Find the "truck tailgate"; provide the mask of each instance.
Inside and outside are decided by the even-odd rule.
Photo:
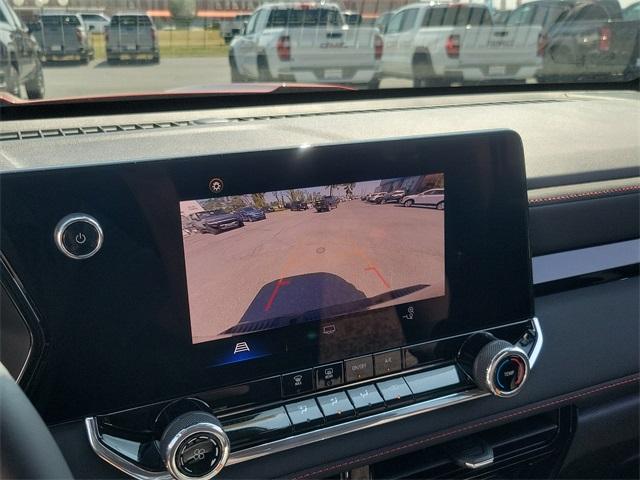
[[[460,66],[493,67],[497,68],[510,66],[533,65],[539,63],[540,59],[537,54],[538,40],[542,28],[538,26],[507,27],[499,26],[483,27],[481,26],[458,30],[460,37]]]
[[[109,45],[111,48],[123,51],[152,50],[154,46],[153,32],[151,24],[140,21],[134,17],[122,18],[117,24],[111,26],[109,34]]]
[[[65,51],[70,52],[78,51],[82,46],[81,42],[78,37],[78,30],[80,26],[75,17],[67,18],[63,16],[52,16],[50,17],[43,17],[40,31],[42,47],[47,50],[55,52],[57,51],[61,52]]]
[[[337,28],[333,29],[321,28],[297,28],[288,30],[291,47],[291,63],[294,68],[337,68],[361,66],[374,66],[374,29],[367,27],[346,29]]]

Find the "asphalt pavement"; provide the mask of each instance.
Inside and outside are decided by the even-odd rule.
[[[266,220],[247,223],[243,227],[217,234],[194,234],[184,239],[192,333],[196,343],[237,332],[238,326],[268,324],[270,319],[326,308],[334,308],[332,314],[364,310],[444,295],[444,211],[420,207],[406,208],[395,204],[377,205],[355,200],[342,203],[330,212],[319,213],[312,209],[297,212],[287,211],[268,213]]]
[[[162,58],[160,64],[142,63],[126,63],[110,65],[104,60],[93,61],[88,66],[76,63],[54,64],[45,66],[44,73],[45,78],[46,98],[52,98],[134,93],[159,92],[179,88],[215,84],[230,84],[230,71],[227,57],[187,57],[185,58]],[[410,81],[391,79],[384,79],[380,87],[387,88],[408,87],[412,86]]]

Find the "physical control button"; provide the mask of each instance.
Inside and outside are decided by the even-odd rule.
[[[357,413],[370,413],[374,411],[381,410],[384,408],[384,400],[374,385],[372,384],[348,390],[347,393],[351,401],[355,408]]]
[[[373,376],[373,360],[371,355],[368,355],[348,360],[345,361],[345,374],[347,382],[353,382],[369,378]]]
[[[456,366],[449,366],[437,369],[406,376],[404,378],[414,395],[424,395],[436,390],[446,387],[458,384],[460,380]]]
[[[324,420],[323,416],[314,398],[303,400],[303,401],[287,404],[285,407],[293,425],[294,431],[301,431],[319,425],[323,424]]]
[[[324,415],[326,421],[329,422],[338,421],[355,415],[355,411],[345,392],[337,392],[332,394],[318,397],[317,400]]]
[[[462,367],[473,379],[480,388],[502,397],[511,397],[519,392],[527,379],[529,371],[529,362],[527,354],[521,349],[504,340],[500,340],[487,333],[479,333],[473,335],[466,340],[462,347],[458,356],[459,362]]]
[[[409,403],[413,400],[412,393],[404,379],[400,377],[386,381],[376,383],[376,385],[380,392],[385,402],[388,406]]]
[[[396,372],[401,370],[402,366],[402,359],[401,350],[397,350],[386,352],[374,355],[374,365],[375,375],[378,376]]]
[[[54,240],[59,250],[65,255],[70,258],[80,260],[89,258],[97,253],[101,248],[103,241],[103,232],[97,220],[89,215],[79,213],[66,216],[59,221],[54,231]]]
[[[160,442],[160,450],[167,469],[174,478],[181,480],[196,479],[200,480],[213,478],[224,466],[228,458],[230,450],[229,440],[216,417],[205,411],[194,411],[180,415],[169,424],[162,435]]]
[[[336,363],[315,368],[316,385],[318,389],[333,387],[341,385],[343,382],[343,366],[341,362]]]
[[[281,379],[282,383],[282,390],[283,396],[292,396],[307,393],[313,391],[313,377],[312,370],[308,369],[283,375]]]

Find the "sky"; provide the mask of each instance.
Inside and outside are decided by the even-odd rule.
[[[380,184],[380,179],[375,181],[359,182],[355,183],[354,194],[356,196],[360,196],[364,194],[373,192]],[[329,195],[329,189],[324,186],[319,187],[315,187],[296,189],[309,194]],[[333,196],[344,196],[344,190],[341,186],[333,191]],[[268,202],[276,201],[276,199],[272,192],[267,192],[265,196]],[[288,191],[283,191],[286,197]],[[276,193],[280,194],[280,190]]]

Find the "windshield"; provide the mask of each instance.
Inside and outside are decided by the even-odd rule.
[[[362,0],[309,2],[252,0],[229,2],[218,0],[138,0],[134,2],[116,2],[109,0],[75,0],[63,6],[42,0],[0,0],[0,53],[8,58],[0,58],[0,91],[33,100],[127,95],[238,94],[264,95],[299,89],[312,93],[330,90],[421,89],[415,93],[492,85],[573,84],[632,81],[640,75],[640,3],[632,0],[548,0],[454,1]]]
[[[44,26],[57,26],[61,25],[80,26],[81,23],[78,17],[74,16],[56,16],[50,15],[52,16],[43,16],[41,21]]]

